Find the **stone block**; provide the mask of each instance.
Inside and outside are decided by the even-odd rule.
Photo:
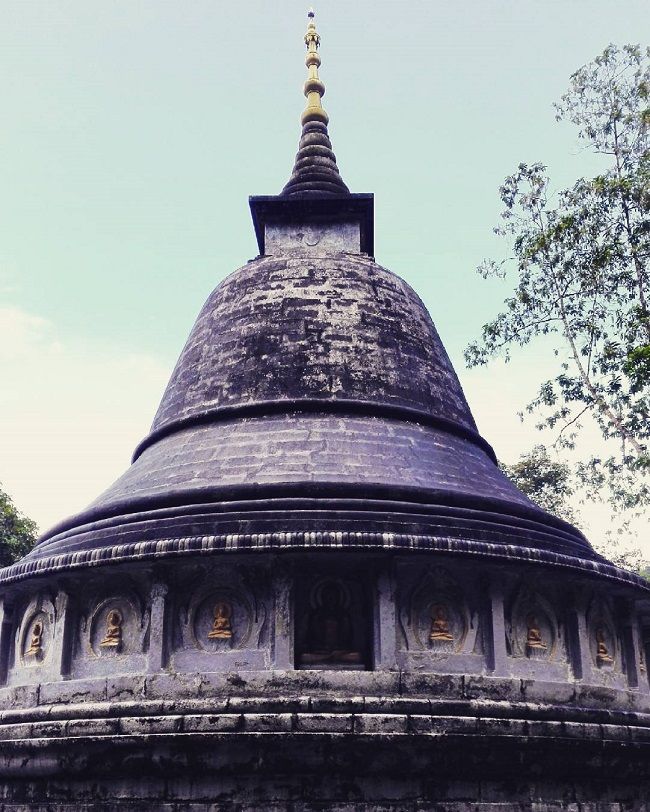
[[[468,716],[464,717],[454,716],[448,716],[444,717],[431,717],[431,733],[438,735],[455,734],[467,734],[476,735],[478,719],[474,717]]]
[[[420,734],[427,734],[433,732],[432,716],[424,715],[409,715],[408,719],[407,730],[409,733]]]
[[[476,732],[480,735],[496,735],[526,737],[528,732],[527,726],[527,722],[518,719],[506,718],[478,718],[476,721]]]
[[[496,700],[521,701],[522,697],[521,687],[521,683],[519,679],[513,679],[484,676],[468,676],[464,678],[463,695],[468,698],[482,698]]]
[[[561,736],[565,738],[578,739],[601,739],[602,735],[599,725],[593,725],[577,722],[561,722]]]
[[[73,719],[67,722],[66,727],[66,735],[72,737],[102,736],[111,735],[118,735],[121,731],[120,719],[112,718],[96,719]]]
[[[617,741],[622,742],[626,742],[630,740],[630,730],[628,726],[623,725],[605,724],[601,724],[600,727],[602,734],[602,738],[605,740]]]
[[[291,714],[285,713],[276,714],[274,713],[256,713],[244,715],[244,727],[247,732],[265,733],[276,732],[290,732],[293,726]]]
[[[354,732],[360,734],[391,734],[398,733],[402,734],[408,732],[408,717],[405,715],[383,714],[370,714],[364,713],[354,716]]]
[[[90,679],[88,680],[74,680],[40,684],[39,704],[45,705],[52,704],[71,704],[106,700],[106,679]]]
[[[407,697],[429,697],[434,698],[438,697],[459,698],[463,696],[464,682],[464,677],[459,675],[444,675],[428,673],[411,673],[401,672],[400,694]]]
[[[627,698],[618,696],[620,692],[615,689],[604,686],[590,685],[576,685],[576,703],[584,707],[601,707],[610,708],[627,704]]]
[[[650,743],[650,727],[644,726],[630,725],[628,731],[631,742],[632,741],[644,744]]]
[[[7,708],[31,708],[41,704],[49,704],[45,701],[40,700],[40,690],[41,686],[35,684],[33,685],[18,686],[8,689],[7,698],[8,701]]]
[[[121,676],[119,677],[108,677],[106,681],[106,699],[111,700],[125,701],[142,699],[145,695],[145,676]]]
[[[554,738],[562,735],[562,723],[557,721],[545,720],[528,720],[528,734],[530,738]]]
[[[353,726],[353,718],[352,714],[347,714],[325,713],[320,714],[314,713],[310,714],[302,713],[294,716],[294,727],[297,732],[322,733],[347,733],[352,732]]]
[[[262,696],[254,697],[241,697],[233,696],[228,699],[227,708],[229,712],[248,714],[257,712],[272,713],[291,713],[298,712],[304,709],[304,705],[299,697],[294,698],[288,697],[266,697]]]
[[[127,717],[119,719],[120,725],[120,731],[126,735],[144,735],[166,733],[175,733],[180,731],[182,727],[182,716],[153,716],[151,717]]]
[[[364,698],[364,712],[371,713],[403,713],[430,714],[430,700],[424,698],[390,697],[378,697],[368,696]]]
[[[173,674],[155,674],[146,677],[144,689],[146,699],[173,699],[185,697],[196,697],[201,678],[195,675]]]
[[[19,723],[17,724],[12,724],[0,725],[0,740],[5,740],[28,739],[31,737],[32,725],[28,723]]]
[[[184,733],[195,732],[203,733],[220,732],[238,732],[243,730],[244,726],[243,715],[235,713],[231,714],[227,713],[221,714],[189,715],[183,717],[182,729]]]
[[[525,679],[521,681],[521,692],[524,699],[530,702],[542,702],[564,704],[574,703],[576,696],[576,688],[574,683],[568,682],[553,682],[529,679]]]
[[[310,699],[310,710],[316,713],[360,713],[364,711],[365,707],[365,701],[364,697],[339,697],[315,696]]]

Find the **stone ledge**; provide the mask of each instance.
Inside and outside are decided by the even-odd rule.
[[[224,694],[227,680],[221,679],[222,694],[189,698],[187,688],[196,686],[198,678],[179,680],[163,675],[165,687],[170,689],[166,696],[159,686],[152,692],[156,698],[139,698],[126,701],[106,700],[105,679],[91,685],[86,681],[61,683],[65,689],[61,703],[54,702],[56,693],[44,685],[41,694],[49,702],[28,707],[11,707],[0,711],[0,724],[5,726],[73,720],[81,724],[84,719],[146,717],[246,715],[321,715],[346,714],[393,717],[400,716],[443,718],[460,717],[527,720],[540,725],[547,721],[552,724],[561,722],[650,727],[650,714],[627,710],[624,702],[611,703],[614,707],[583,706],[576,704],[559,704],[495,698],[425,698],[421,695],[413,697],[391,694],[338,696],[327,691],[327,679],[322,676],[320,684],[325,693],[276,696],[265,693],[263,680],[258,677],[254,684],[259,693],[242,696]],[[513,696],[515,684],[507,680],[502,688],[489,683],[487,692],[489,697]],[[391,681],[367,680],[365,685],[355,678],[353,688],[391,688]],[[442,683],[434,678],[431,682],[434,690]],[[290,678],[283,687],[289,692],[292,687]],[[418,694],[423,694],[424,685],[420,681]],[[297,678],[294,687],[305,688]],[[336,687],[344,693],[344,681]],[[367,672],[357,672],[365,677],[374,675]],[[548,684],[549,694],[555,684]]]
[[[350,737],[375,737],[396,736],[410,738],[437,736],[465,736],[482,739],[508,737],[523,740],[589,740],[650,745],[650,724],[636,727],[622,724],[601,724],[597,722],[538,721],[525,719],[461,716],[443,716],[395,714],[339,713],[238,713],[141,716],[90,718],[0,725],[0,742],[7,746],[13,742],[34,743],[51,739],[92,739],[129,740],[135,737],[213,736],[246,735],[288,735],[321,734]]]

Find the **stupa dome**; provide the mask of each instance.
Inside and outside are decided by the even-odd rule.
[[[177,552],[178,538],[188,554],[209,535],[217,546],[229,535],[266,537],[288,533],[295,544],[315,529],[344,534],[356,546],[375,546],[431,543],[441,525],[453,521],[460,548],[487,555],[541,556],[573,566],[606,565],[577,530],[535,507],[499,470],[490,445],[479,435],[459,382],[430,317],[420,299],[406,283],[362,253],[326,251],[308,245],[255,259],[223,281],[206,301],[175,368],[148,436],[138,447],[132,467],[85,511],[49,532],[20,566],[27,569],[82,565],[104,547],[105,557],[129,557],[128,546],[136,533],[138,555]],[[340,514],[343,504],[363,515],[377,533],[355,540]],[[320,512],[318,523],[308,511],[290,518],[276,500],[290,498],[306,501]],[[267,508],[264,518],[255,516],[263,503]],[[398,515],[393,508],[397,500],[403,505]],[[328,535],[317,544],[330,545]],[[612,569],[611,577],[626,577]]]

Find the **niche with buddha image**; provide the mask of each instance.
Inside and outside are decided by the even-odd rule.
[[[96,603],[91,612],[80,619],[81,635],[86,638],[86,651],[96,658],[109,659],[137,654],[142,654],[148,618],[141,601],[134,595],[123,594],[105,597]]]
[[[537,592],[526,583],[516,591],[510,607],[507,629],[507,641],[510,655],[533,663],[537,661],[565,663],[567,659],[562,628],[558,620],[557,614],[551,601]]]
[[[24,612],[22,622],[18,631],[17,642],[17,660],[27,667],[38,667],[50,657],[55,619],[55,609],[53,600],[40,594],[28,604]]]
[[[193,613],[192,630],[196,646],[202,650],[216,652],[245,647],[251,637],[253,614],[250,603],[241,592],[222,587],[206,596],[198,602]]]
[[[179,670],[228,671],[265,669],[270,664],[268,577],[263,569],[246,567],[227,569],[210,566],[201,566],[193,570],[189,579],[176,591],[177,599],[171,606],[172,618],[172,664]]]
[[[449,571],[441,567],[432,567],[421,573],[410,592],[406,591],[405,600],[400,599],[400,611],[399,618],[402,641],[404,649],[416,655],[422,667],[425,662],[421,655],[431,656],[464,653],[473,653],[475,649],[478,620],[475,612],[470,612],[459,584]],[[408,582],[408,574],[404,573],[402,581]]]
[[[606,600],[594,599],[591,603],[587,615],[587,628],[589,639],[589,650],[597,673],[608,679],[608,673],[620,671],[620,650],[614,613]]]
[[[369,666],[370,654],[370,634],[367,604],[367,592],[362,582],[330,576],[326,576],[298,588],[296,599],[296,667],[300,669],[329,670],[363,670]]]

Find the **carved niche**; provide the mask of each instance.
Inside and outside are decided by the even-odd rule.
[[[31,667],[37,666],[47,659],[51,653],[56,614],[53,600],[45,596],[39,595],[31,601],[24,611],[17,638],[18,659],[24,666]]]
[[[296,666],[302,669],[327,670],[364,669],[368,655],[368,637],[363,586],[357,582],[330,575],[313,580],[308,590],[301,590],[296,603]]]
[[[417,651],[428,651],[432,654],[446,654],[473,651],[476,643],[478,621],[475,613],[470,613],[460,585],[446,569],[441,567],[431,567],[421,576],[400,611],[400,624],[406,649]]]
[[[106,595],[93,606],[88,614],[81,618],[80,627],[82,642],[82,651],[96,658],[108,658],[143,653],[148,623],[148,615],[140,599],[135,592],[113,595]]]
[[[565,659],[563,648],[559,645],[560,631],[556,614],[550,602],[528,585],[524,585],[518,591],[511,605],[507,627],[507,639],[511,655],[515,657],[523,657],[533,660],[549,660]]]
[[[266,606],[256,598],[256,591],[241,574],[233,572],[229,574],[222,571],[201,573],[189,586],[189,599],[178,607],[176,642],[176,648],[199,650],[208,653],[224,653],[231,650],[256,649],[260,647],[260,640],[266,619]]]
[[[619,670],[619,645],[613,613],[608,603],[596,597],[591,603],[587,615],[587,627],[589,639],[589,648],[593,663],[598,669],[607,670]]]

